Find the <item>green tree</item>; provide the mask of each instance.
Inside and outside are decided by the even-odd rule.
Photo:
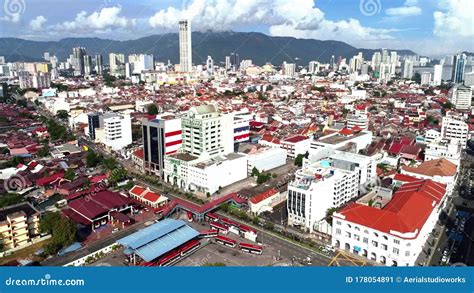
[[[333,213],[337,210],[335,207],[333,207],[326,210],[326,219],[329,224],[332,225],[332,217]]]
[[[58,110],[56,114],[56,117],[59,119],[63,120],[67,120],[69,117],[69,115],[67,111],[65,110]]]
[[[94,152],[91,150],[89,150],[86,156],[86,163],[87,167],[95,167],[102,161],[102,157],[98,155]]]
[[[71,181],[75,179],[76,175],[75,171],[73,169],[69,168],[70,169],[67,169],[64,175],[64,178]]]
[[[156,105],[154,104],[152,104],[148,106],[147,109],[147,113],[151,115],[155,115],[158,114],[158,109]]]
[[[49,156],[50,151],[49,146],[44,146],[44,147],[38,150],[36,154],[37,156],[41,158]]]
[[[253,176],[259,176],[260,172],[259,171],[256,167],[253,167],[251,174]]]
[[[123,181],[127,176],[127,171],[123,168],[117,168],[110,172],[108,179],[110,183],[114,184],[118,182]]]
[[[294,161],[294,165],[297,166],[302,167],[303,163],[303,159],[305,158],[305,154],[298,154],[295,159]]]
[[[59,212],[53,212],[45,215],[41,218],[39,228],[41,233],[46,233],[51,234],[51,241],[49,245],[45,249],[46,254],[54,254],[62,248],[73,243],[76,239],[77,228],[75,223],[69,219],[62,217]]]

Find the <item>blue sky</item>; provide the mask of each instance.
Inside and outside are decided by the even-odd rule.
[[[129,0],[2,0],[3,4],[0,13],[0,37],[17,37],[38,40],[55,40],[66,37],[96,37],[118,39],[132,39],[153,34],[177,31],[177,21],[181,18],[191,18],[194,32],[212,30],[257,31],[276,36],[292,36],[301,38],[330,39],[344,41],[356,47],[375,48],[411,49],[418,53],[435,57],[463,50],[474,51],[474,0],[261,0]]]

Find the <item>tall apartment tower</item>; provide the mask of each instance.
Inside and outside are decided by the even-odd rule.
[[[180,67],[182,72],[192,72],[192,51],[191,28],[191,24],[189,20],[180,20],[179,23],[179,37],[180,63]]]
[[[84,75],[84,70],[85,72],[84,65],[84,57],[86,54],[86,49],[82,47],[77,47],[73,48],[73,64],[74,72],[76,76],[80,76]]]

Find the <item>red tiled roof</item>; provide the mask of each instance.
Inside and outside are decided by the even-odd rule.
[[[394,175],[394,180],[405,182],[410,182],[419,181],[419,179],[408,175],[398,173]]]
[[[288,138],[284,140],[286,142],[295,143],[303,141],[308,139],[308,137],[303,135],[299,135],[295,136]]]
[[[152,191],[148,191],[143,197],[143,199],[144,199],[151,202],[156,202],[160,197],[160,195]]]
[[[343,129],[339,131],[339,134],[347,136],[352,135],[353,133],[349,128],[345,127]]]
[[[143,194],[146,189],[143,187],[136,185],[135,185],[129,192],[134,195],[139,196]]]
[[[52,182],[56,180],[64,177],[64,172],[58,172],[46,177],[44,177],[36,180],[36,185],[40,186],[44,186],[51,183]]]
[[[137,157],[138,157],[142,159],[144,158],[144,152],[143,148],[141,148],[136,150],[132,153]]]
[[[255,196],[250,199],[250,202],[254,204],[257,204],[262,201],[278,193],[278,191],[276,188],[272,188],[268,190]]]
[[[394,194],[392,199],[384,208],[380,209],[356,203],[350,204],[339,212],[348,221],[386,233],[390,233],[394,231],[401,233],[416,233],[413,235],[403,237],[409,239],[417,238],[418,234],[436,205],[438,205],[446,192],[445,185],[429,180],[419,180],[402,185],[398,191]],[[339,217],[336,213],[335,217]]]
[[[129,198],[123,196],[118,193],[106,190],[96,193],[92,193],[88,198],[83,197],[72,201],[67,204],[72,209],[77,213],[84,216],[91,220],[101,215],[106,213],[110,210],[116,208],[127,205],[131,202]]]

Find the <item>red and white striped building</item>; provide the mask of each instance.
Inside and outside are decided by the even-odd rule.
[[[176,153],[180,148],[182,144],[182,136],[181,119],[170,115],[162,115],[153,120],[143,121],[143,127],[142,132],[143,136],[144,166],[145,171],[161,176],[164,168],[164,156]]]

